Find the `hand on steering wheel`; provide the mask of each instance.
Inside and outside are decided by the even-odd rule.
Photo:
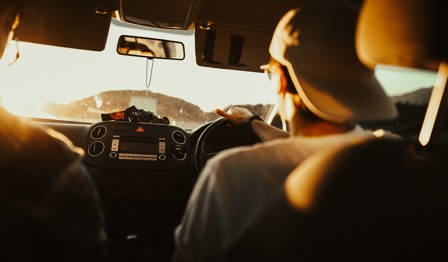
[[[220,109],[215,109],[215,113],[223,117],[228,119],[233,123],[237,125],[243,124],[249,122],[252,116],[253,117],[254,115],[248,109],[240,107],[230,107],[230,109],[226,112]]]

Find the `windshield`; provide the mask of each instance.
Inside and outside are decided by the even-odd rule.
[[[271,116],[275,99],[268,79],[261,73],[257,73],[201,67],[196,64],[194,45],[194,31],[165,31],[126,24],[113,19],[105,51],[97,52],[41,45],[12,41],[6,50],[0,71],[1,86],[0,103],[13,113],[24,116],[85,122],[94,122],[101,121],[101,113],[109,113],[123,110],[131,106],[152,112],[161,117],[167,117],[171,124],[187,129],[193,129],[218,117],[212,112],[216,108],[225,109],[232,105],[243,106],[265,119]],[[422,71],[408,70],[380,66],[376,70],[376,75],[388,94],[398,104],[420,104],[420,111],[424,111],[436,73]],[[175,60],[159,59],[149,60],[145,58],[119,55],[116,50],[118,40],[121,35],[130,35],[156,38],[182,42],[185,47],[185,60]],[[14,62],[17,48],[20,52],[20,58]]]
[[[109,113],[126,109],[131,106],[150,111],[161,117],[167,116],[172,124],[191,130],[218,117],[212,112],[216,108],[225,109],[232,105],[240,105],[265,118],[272,110],[275,99],[270,88],[269,80],[261,73],[257,73],[207,68],[198,66],[195,61],[194,38],[194,31],[177,31],[173,33],[156,29],[151,29],[130,25],[114,20],[111,26],[105,51],[97,52],[18,42],[20,57],[13,65],[7,65],[16,54],[16,44],[13,40],[8,47],[0,73],[1,85],[1,103],[11,112],[25,116],[85,122],[94,122],[101,121],[100,113]],[[163,59],[146,60],[146,58],[118,55],[116,51],[119,37],[125,34],[146,37],[151,37],[182,42],[185,46],[185,59],[180,61]]]

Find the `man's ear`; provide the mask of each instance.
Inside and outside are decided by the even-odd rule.
[[[288,86],[288,83],[286,75],[283,68],[279,68],[279,78],[280,85],[278,90],[279,91],[277,92],[283,96],[285,96],[288,91],[287,84]]]

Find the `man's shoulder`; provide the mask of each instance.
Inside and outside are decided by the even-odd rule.
[[[294,148],[294,138],[281,138],[270,141],[258,143],[253,145],[236,147],[219,152],[215,157],[211,159],[211,162],[226,163],[234,163],[238,160],[253,161],[259,162],[266,158],[271,158],[278,153],[286,152],[290,148]]]
[[[222,151],[208,161],[202,175],[217,181],[233,179],[240,181],[242,173],[247,178],[253,176],[259,176],[261,173],[266,174],[278,174],[286,172],[296,166],[304,157],[297,146],[293,139],[288,138],[286,139],[280,139],[248,146],[238,147]]]

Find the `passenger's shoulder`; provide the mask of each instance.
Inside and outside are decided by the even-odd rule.
[[[71,141],[67,137],[61,133],[49,128],[32,127],[33,131],[33,134],[30,140],[28,140],[28,144],[33,147],[34,151],[40,152],[40,150],[44,150],[45,154],[50,154],[57,158],[59,157],[63,158],[72,159],[76,159],[80,157],[83,153],[82,149],[75,147]]]
[[[20,142],[18,149],[10,152],[6,152],[11,160],[8,165],[11,169],[18,170],[28,170],[30,172],[35,173],[42,177],[46,176],[51,177],[56,176],[70,166],[81,161],[81,157],[82,151],[77,150],[68,139],[64,139],[62,135],[55,131],[35,126],[29,123],[24,123],[27,125],[25,130],[28,132],[27,139]],[[26,163],[26,165],[21,164],[19,163]]]

